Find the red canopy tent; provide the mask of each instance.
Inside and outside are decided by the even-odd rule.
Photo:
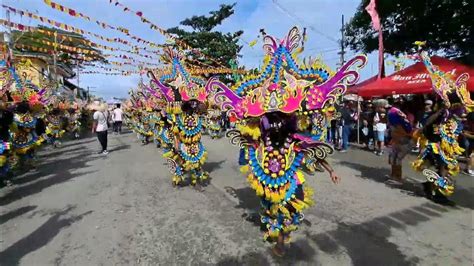
[[[349,91],[363,97],[384,96],[396,94],[415,94],[432,93],[432,86],[430,77],[423,62],[418,62],[406,68],[381,79],[374,77],[360,83],[349,89]],[[467,84],[469,91],[474,91],[474,68],[461,64],[458,62],[437,56],[433,56],[431,60],[433,64],[439,67],[442,71],[451,73],[455,80],[461,73],[468,73],[470,77]]]

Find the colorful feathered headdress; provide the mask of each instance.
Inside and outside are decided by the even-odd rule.
[[[2,90],[2,94],[9,91],[14,103],[17,104],[21,102],[28,102],[31,108],[38,108],[43,106],[47,101],[45,98],[46,89],[42,89],[37,86],[30,81],[25,75],[21,77],[17,74],[15,68],[7,61],[2,60],[0,63],[0,79]]]
[[[191,76],[184,66],[183,67],[182,57],[179,53],[174,51],[170,47],[165,47],[165,56],[170,65],[169,69],[164,69],[156,72],[159,78],[156,78],[155,73],[149,71],[148,74],[152,81],[161,92],[168,102],[183,101],[197,100],[201,102],[206,102],[209,92],[205,80],[200,78]]]
[[[11,67],[7,65],[7,61],[1,59],[0,64],[0,96],[4,95],[7,91],[11,90],[12,87],[15,81],[13,76],[12,74]]]
[[[238,83],[231,89],[215,79],[211,79],[209,86],[213,89],[217,88],[221,91],[215,95],[215,100],[222,109],[235,113],[238,118],[258,117],[271,112],[279,111],[285,113],[301,112],[322,109],[329,103],[336,103],[337,97],[346,92],[346,86],[355,84],[359,77],[358,70],[366,65],[366,57],[362,55],[356,56],[341,67],[337,73],[332,74],[329,69],[317,61],[311,61],[300,65],[296,57],[298,52],[296,50],[302,38],[297,27],[293,27],[285,38],[278,40],[268,35],[264,36],[264,48],[266,55],[263,66],[259,74],[255,76],[248,76]]]
[[[423,48],[426,42],[419,42],[419,41],[414,44],[418,46],[418,55],[410,57],[413,59],[418,60],[423,62],[431,78],[433,91],[441,98],[448,107],[452,104],[450,101],[449,96],[452,94],[456,94],[459,99],[469,112],[474,110],[474,101],[471,99],[470,94],[467,88],[467,82],[469,79],[469,73],[462,73],[455,81],[449,73],[444,72],[437,66],[432,63],[429,55]]]

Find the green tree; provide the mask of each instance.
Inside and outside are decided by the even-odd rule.
[[[50,50],[54,50],[54,47],[45,43],[46,40],[54,44],[55,40],[53,35],[46,34],[39,31],[28,32],[12,31],[12,40],[14,43],[14,51],[27,52],[41,54],[45,56],[52,57],[51,54],[33,49],[31,47],[44,48]],[[94,51],[94,54],[89,54],[85,56],[95,59],[92,61],[97,61],[106,62],[100,50],[90,46],[87,39],[82,35],[48,27],[42,26],[38,26],[38,29],[51,32],[56,32],[60,35],[70,37],[67,39],[57,38],[57,43],[68,46]],[[58,62],[62,62],[72,68],[76,67],[75,57],[78,53],[71,51],[69,51],[58,48],[57,51],[57,56]],[[23,48],[18,45],[26,45]]]
[[[181,21],[179,25],[190,27],[192,31],[185,30],[178,27],[174,27],[167,30],[168,33],[177,34],[177,39],[184,42],[193,48],[202,52],[206,57],[201,56],[193,51],[187,51],[186,57],[190,58],[189,63],[198,66],[200,65],[196,61],[215,67],[219,67],[224,66],[230,68],[231,66],[230,62],[237,59],[242,46],[238,44],[239,37],[244,33],[241,30],[233,33],[225,33],[213,30],[217,26],[221,24],[224,20],[234,14],[235,3],[231,5],[220,5],[219,10],[209,12],[209,15],[194,16]]]
[[[414,47],[413,42],[418,41],[427,41],[427,48],[434,52],[440,52],[451,58],[458,58],[470,65],[474,65],[474,34],[473,30],[474,4],[473,0],[377,0],[377,9],[382,23],[385,52],[395,55],[408,52]],[[378,35],[372,27],[371,19],[365,9],[370,0],[362,0],[354,16],[346,27],[347,45],[352,49],[365,52],[370,52],[378,49]]]

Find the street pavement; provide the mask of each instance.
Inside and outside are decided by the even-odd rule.
[[[189,187],[173,188],[162,152],[151,144],[142,146],[132,132],[121,135],[109,135],[109,156],[97,155],[98,141],[92,137],[66,142],[58,149],[45,148],[40,153],[39,170],[29,172],[15,178],[14,185],[0,190],[0,265],[278,265],[473,265],[473,203],[474,187],[471,177],[460,175],[456,192],[453,198],[457,206],[444,206],[433,203],[423,197],[419,183],[424,178],[405,166],[408,183],[399,188],[384,183],[389,172],[386,156],[380,156],[355,148],[344,154],[337,153],[329,160],[343,181],[338,185],[334,185],[326,172],[307,177],[307,184],[315,189],[315,205],[305,212],[305,220],[296,233],[285,257],[280,259],[271,255],[270,245],[262,240],[262,232],[258,221],[259,201],[238,169],[238,150],[225,139],[214,140],[204,137],[204,142],[209,152],[208,161],[205,167],[211,174],[211,182],[202,193]]]

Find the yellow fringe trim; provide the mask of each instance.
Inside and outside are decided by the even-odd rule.
[[[239,130],[242,135],[250,136],[253,140],[257,140],[260,138],[261,134],[261,132],[258,126],[242,125],[238,124],[240,125],[237,125],[237,129]]]
[[[240,172],[243,174],[248,173],[250,168],[249,165],[245,165],[240,167]]]

